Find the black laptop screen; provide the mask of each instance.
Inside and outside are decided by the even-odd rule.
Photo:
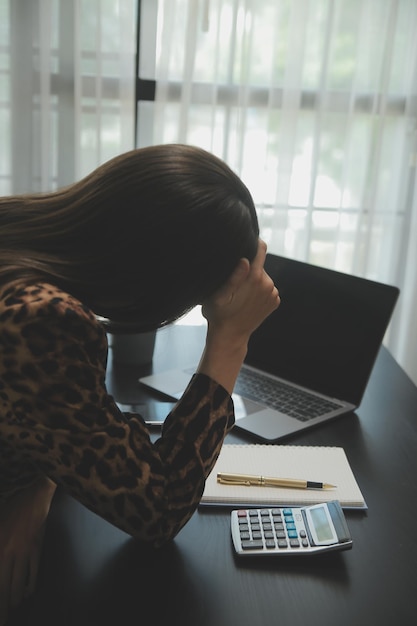
[[[277,256],[268,253],[265,266],[280,291],[281,305],[261,326],[251,337],[246,363],[291,381],[331,396],[359,405],[364,392],[399,293],[398,288]]]

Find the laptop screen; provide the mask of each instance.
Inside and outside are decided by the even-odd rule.
[[[399,293],[398,288],[270,254],[267,254],[265,268],[279,289],[282,305],[252,334],[245,363],[324,394],[359,405],[364,392]]]

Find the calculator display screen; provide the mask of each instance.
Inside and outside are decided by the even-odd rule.
[[[319,542],[325,542],[329,541],[333,539],[333,531],[329,523],[324,507],[310,509],[310,514],[314,527]]]

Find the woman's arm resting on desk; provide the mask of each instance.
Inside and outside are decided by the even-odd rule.
[[[227,390],[203,374],[194,377],[186,393],[168,418],[158,443],[151,442],[148,428],[140,418],[123,415],[106,389],[105,380],[107,345],[103,328],[91,312],[69,296],[48,285],[23,290],[10,299],[14,309],[14,316],[10,317],[8,331],[21,339],[19,346],[19,362],[24,363],[29,377],[15,386],[6,371],[6,379],[12,382],[4,387],[10,399],[11,408],[5,420],[0,420],[0,438],[8,443],[10,471],[16,484],[23,488],[32,483],[36,474],[45,475],[98,515],[138,539],[159,545],[173,538],[192,515],[199,503],[206,478],[216,459],[225,436],[233,425],[233,404]]]

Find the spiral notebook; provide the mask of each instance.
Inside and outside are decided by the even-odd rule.
[[[343,509],[367,509],[367,506],[343,448],[339,447],[253,444],[247,445],[224,445],[214,468],[207,480],[200,505],[228,506],[236,508],[242,506],[268,506],[273,505],[282,506],[286,505],[291,506],[316,504],[332,500],[339,500]],[[218,483],[216,475],[220,472],[282,478],[291,478],[319,482],[330,483],[337,486],[333,489],[301,489],[260,486],[227,485]]]

